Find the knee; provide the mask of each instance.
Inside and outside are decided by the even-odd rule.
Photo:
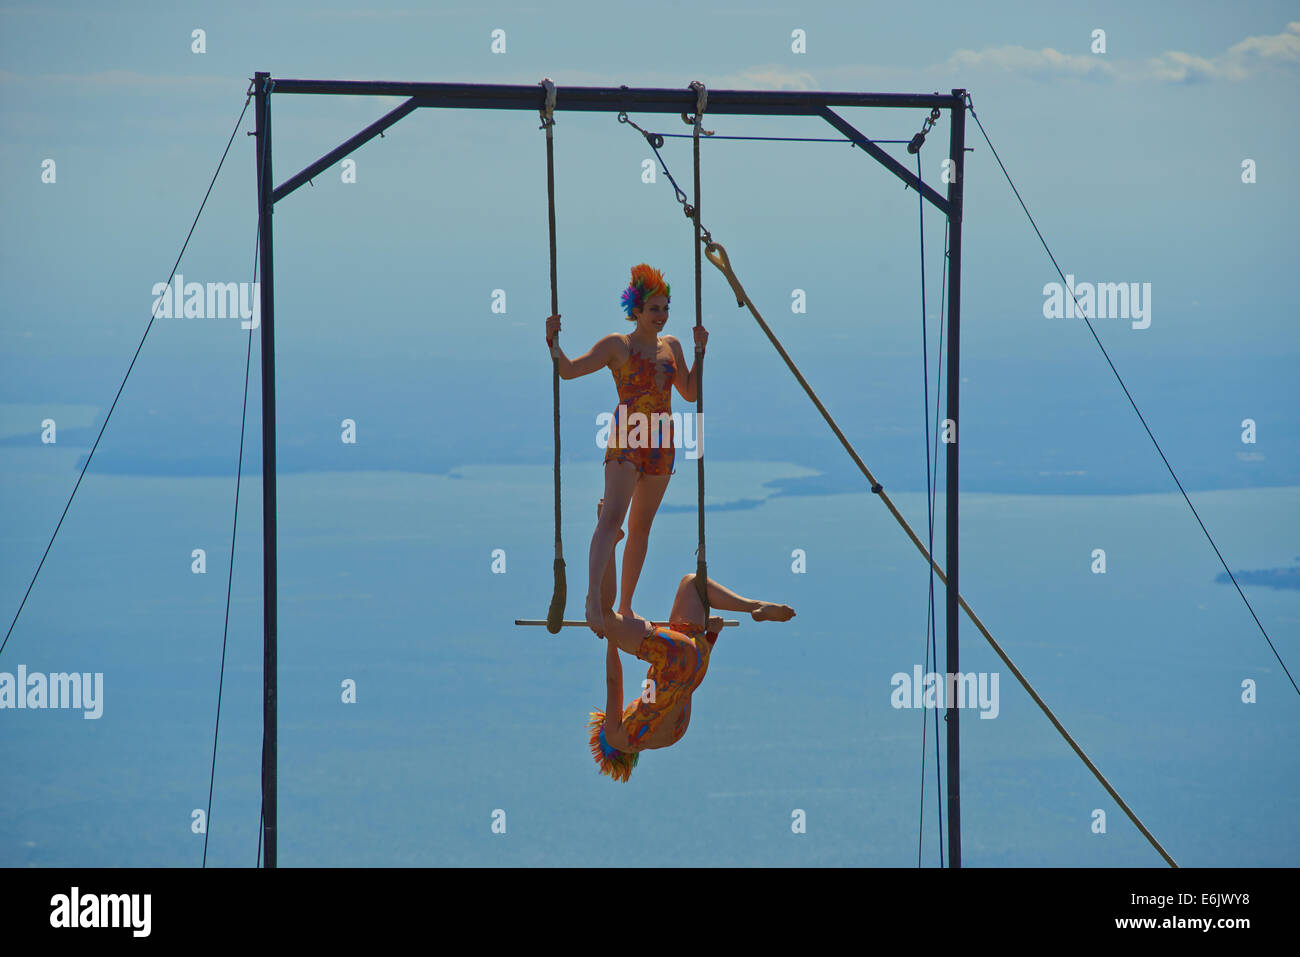
[[[628,521],[628,534],[648,537],[653,521],[653,516],[645,518],[629,516]]]
[[[679,588],[687,586],[693,586],[696,579],[696,573],[692,572],[684,575],[679,584]]]

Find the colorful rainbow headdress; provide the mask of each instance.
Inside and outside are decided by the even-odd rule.
[[[639,754],[622,752],[610,746],[606,739],[603,727],[605,713],[601,711],[592,711],[589,724],[591,752],[602,773],[616,780],[625,782],[629,779],[632,769],[638,764]]]
[[[643,308],[647,299],[656,295],[663,295],[670,299],[670,286],[659,271],[642,262],[631,269],[631,282],[622,295],[622,305],[627,317],[632,319],[634,309]]]

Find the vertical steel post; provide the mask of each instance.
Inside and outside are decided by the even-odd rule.
[[[260,304],[263,484],[264,686],[263,716],[262,795],[264,846],[264,867],[277,867],[277,785],[277,606],[275,382],[273,324],[273,252],[272,231],[273,195],[270,98],[270,72],[259,72],[255,74],[258,208],[260,255]]]
[[[959,101],[951,110],[950,155],[952,177],[948,187],[950,238],[948,296],[948,336],[947,415],[953,435],[946,448],[946,638],[947,672],[946,678],[947,768],[949,867],[961,868],[959,724],[959,710],[955,705],[955,676],[959,674],[958,535],[958,441],[962,434],[959,416],[960,358],[960,296],[962,215],[964,168],[965,90],[953,89],[952,94]]]

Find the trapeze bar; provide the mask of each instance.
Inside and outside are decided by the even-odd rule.
[[[547,620],[531,620],[515,619],[514,624],[518,626],[543,626],[547,625]],[[589,627],[586,621],[582,620],[565,620],[561,622],[562,627]],[[733,627],[739,625],[739,621],[735,620],[723,620],[724,627]],[[669,622],[651,622],[656,627],[669,627]]]

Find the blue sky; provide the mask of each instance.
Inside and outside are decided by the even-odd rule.
[[[88,406],[97,426],[149,315],[152,285],[165,279],[257,69],[284,76],[534,83],[545,74],[565,84],[724,88],[923,91],[964,87],[1065,270],[1080,281],[1152,283],[1150,328],[1097,319],[1099,333],[1143,408],[1156,412],[1156,436],[1236,440],[1240,422],[1295,401],[1285,363],[1295,354],[1294,308],[1283,293],[1295,267],[1297,125],[1289,122],[1300,35],[1285,4],[1226,10],[1208,5],[1090,5],[1086,14],[1045,11],[1029,3],[976,11],[961,3],[864,12],[851,5],[674,7],[650,21],[641,6],[479,7],[216,6],[189,10],[90,4],[5,8],[0,103],[4,200],[11,225],[4,237],[6,401]],[[383,374],[408,403],[439,403],[428,383],[475,397],[485,420],[519,413],[516,385],[546,372],[535,329],[548,305],[543,142],[532,114],[422,110],[358,152],[356,185],[328,173],[276,207],[278,356],[285,406],[332,383],[353,382],[331,423],[374,395],[359,385]],[[746,286],[815,384],[826,390],[874,388],[882,441],[922,419],[916,196],[858,151],[836,145],[716,142],[705,149],[703,209]],[[1108,427],[1078,431],[1082,445],[1110,442],[1112,413],[1137,423],[1084,327],[1042,317],[1043,286],[1058,279],[978,133],[969,123],[963,294],[963,360],[972,419],[1049,435],[1087,402]],[[557,137],[560,300],[570,355],[621,325],[616,298],[633,261],[658,263],[678,290],[672,331],[689,336],[693,267],[687,232],[666,181],[641,183],[644,142],[610,116],[561,114]],[[235,429],[244,340],[232,324],[171,321],[155,329],[132,387],[153,425],[218,420]],[[190,282],[251,280],[254,216],[251,138],[239,136],[180,271]],[[713,410],[752,405],[745,382],[768,379],[772,396],[801,402],[766,344],[706,263],[705,320],[714,334]],[[391,99],[279,96],[275,101],[275,180],[284,179],[393,106]],[[1207,487],[1287,483],[1300,433],[1280,416],[1262,431],[1274,444],[1246,472],[1200,467],[1188,452],[1189,480]],[[719,133],[827,136],[831,129],[813,118],[724,118]],[[943,222],[931,211],[926,220],[931,372],[935,370]],[[844,111],[872,137],[908,138],[921,124],[919,111]],[[584,444],[609,389],[594,377],[569,387]],[[930,137],[923,175],[935,182],[948,139],[944,121]],[[689,141],[671,139],[664,153],[679,179],[689,180]],[[507,315],[490,312],[491,290],[508,291]],[[792,290],[806,290],[808,314],[790,314]],[[58,184],[40,183],[41,161],[56,160]],[[997,473],[969,472],[978,487],[998,488]],[[792,30],[806,31],[807,54],[791,53]],[[1105,29],[1107,53],[1090,53],[1093,30]],[[491,53],[491,32],[506,30],[506,53]],[[205,30],[207,53],[191,53],[193,29]],[[1257,183],[1240,182],[1244,159],[1256,162]],[[106,467],[154,470],[158,461],[111,464]],[[786,402],[760,412],[778,423]],[[125,408],[117,435],[132,442]],[[755,458],[751,443],[725,454]]]

